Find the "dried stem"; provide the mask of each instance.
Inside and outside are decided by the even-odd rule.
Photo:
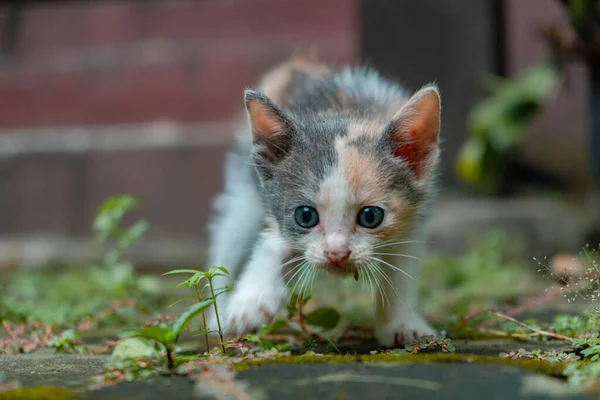
[[[570,341],[574,340],[574,338],[543,330],[534,327],[524,323],[514,318],[501,313],[495,312],[490,311],[490,313],[502,319],[510,321],[522,326],[540,335],[554,338],[563,340]]]

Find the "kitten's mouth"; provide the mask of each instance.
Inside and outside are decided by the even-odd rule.
[[[353,274],[354,279],[358,281],[359,276],[359,272],[357,266],[351,264],[339,263],[330,263],[325,265],[324,269],[329,273],[336,275],[342,276],[346,276],[350,274]]]

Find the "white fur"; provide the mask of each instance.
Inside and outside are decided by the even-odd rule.
[[[402,269],[406,274],[400,272],[382,263],[380,265],[395,287],[395,291],[389,284],[385,284],[386,296],[386,305],[378,297],[375,332],[377,340],[381,345],[391,347],[398,344],[413,342],[421,336],[436,333],[418,312],[418,298],[420,261],[411,258],[399,256],[377,256],[390,264]],[[423,248],[422,243],[410,243],[381,249],[382,253],[389,253],[402,254],[417,257],[421,255]]]
[[[232,277],[236,278],[240,266],[248,257],[263,225],[264,211],[260,193],[253,177],[255,171],[249,163],[249,158],[233,151],[228,157],[225,169],[225,187],[223,193],[215,199],[214,204],[217,217],[211,223],[209,230],[208,266],[222,266],[228,269]],[[223,287],[230,282],[222,278],[216,278],[215,283],[216,287]],[[219,303],[224,302],[224,296],[220,296]]]
[[[284,242],[276,232],[263,232],[255,248],[236,285],[236,290],[223,308],[223,317],[222,321],[224,329],[227,333],[239,335],[249,330],[258,328],[271,321],[287,296],[286,284],[283,280],[280,267],[284,258],[288,255],[289,251]]]

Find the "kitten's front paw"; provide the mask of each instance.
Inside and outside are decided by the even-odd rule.
[[[392,348],[416,343],[423,336],[432,335],[436,334],[435,330],[419,315],[414,315],[409,318],[399,318],[376,326],[375,334],[378,341],[381,346]]]
[[[272,290],[262,290],[246,288],[233,293],[225,308],[222,323],[223,329],[226,333],[239,336],[245,333],[259,329],[265,324],[269,324],[275,316],[284,298],[284,293],[280,293]]]

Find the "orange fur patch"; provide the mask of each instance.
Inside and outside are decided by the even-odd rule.
[[[272,99],[275,104],[283,107],[287,106],[286,93],[292,83],[294,73],[301,73],[310,77],[318,78],[326,76],[332,72],[328,67],[323,64],[319,63],[304,55],[294,55],[291,59],[272,69],[264,75],[258,87],[259,90]]]
[[[360,204],[369,204],[382,198],[385,194],[381,186],[376,164],[374,160],[360,152],[357,148],[347,145],[347,139],[339,138],[336,141],[336,147],[339,158],[339,167],[354,198],[353,201]]]
[[[336,148],[338,152],[340,162],[339,166],[350,190],[352,198],[348,200],[352,202],[359,208],[369,205],[375,205],[383,201],[389,221],[381,228],[371,234],[381,240],[394,236],[400,237],[405,234],[416,212],[408,207],[403,197],[396,192],[390,192],[390,188],[383,184],[376,161],[361,152],[355,147],[346,145],[347,141],[340,138],[336,143]]]

